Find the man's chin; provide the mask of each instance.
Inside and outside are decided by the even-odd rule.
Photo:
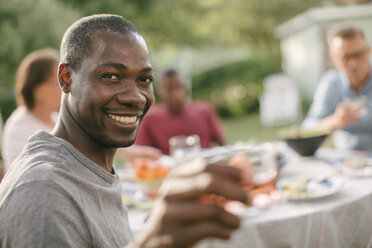
[[[104,140],[100,140],[100,142],[103,147],[111,149],[112,148],[121,148],[128,147],[134,144],[135,140],[136,139],[125,140],[127,141],[122,141],[110,139],[106,139]]]
[[[134,139],[128,142],[123,142],[117,143],[115,148],[123,148],[128,147],[134,144],[135,140]]]

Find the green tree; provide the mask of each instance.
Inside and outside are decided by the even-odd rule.
[[[45,0],[29,1],[15,0],[9,1],[5,0],[1,0],[0,17],[0,45],[0,76],[0,105],[5,119],[15,107],[14,96],[13,92],[16,69],[23,58],[29,53],[34,50],[46,47],[59,48],[59,44],[64,31],[72,22],[81,15],[76,10],[72,9],[57,1],[51,0]]]
[[[36,0],[32,1],[22,0],[0,0],[0,30],[1,34],[0,39],[0,103],[5,119],[14,108],[13,86],[15,71],[21,60],[31,51],[45,47],[51,47],[58,48],[60,40],[65,30],[73,21],[82,16],[97,13],[112,13],[124,16],[135,24],[148,42],[151,50],[158,54],[171,49],[176,51],[185,46],[201,49],[248,46],[257,52],[271,53],[277,57],[279,49],[278,42],[273,33],[275,26],[295,15],[311,7],[323,4],[324,0],[227,0],[105,0]],[[275,57],[273,61],[279,61]]]

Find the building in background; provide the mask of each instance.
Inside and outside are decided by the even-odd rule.
[[[351,4],[358,3],[356,4],[361,4],[368,3],[372,2],[372,0],[335,0],[336,3],[340,5]]]
[[[283,71],[293,79],[297,84],[301,93],[302,99],[307,100],[311,100],[321,76],[325,71],[333,67],[329,54],[326,38],[326,34],[330,26],[336,23],[345,22],[356,25],[362,28],[365,33],[368,42],[372,47],[372,3],[366,4],[313,8],[287,21],[276,28],[276,35],[280,40]]]

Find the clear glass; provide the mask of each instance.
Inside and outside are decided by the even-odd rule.
[[[187,162],[196,158],[200,155],[201,148],[200,143],[200,139],[198,135],[192,135],[188,136],[182,135],[178,135],[180,136],[174,136],[169,139],[169,143],[170,155],[176,160],[178,165]]]
[[[344,102],[350,104],[362,104],[362,108],[359,111],[359,115],[362,116],[366,115],[368,113],[367,102],[368,101],[367,96],[363,95],[355,95],[353,96],[349,96],[344,98]]]
[[[226,163],[230,166],[236,167],[247,172],[252,175],[251,179],[244,182],[242,182],[243,188],[250,192],[253,197],[253,206],[265,207],[275,200],[276,201],[277,194],[276,183],[278,175],[278,166],[276,150],[269,143],[261,146],[232,148],[228,149],[216,155],[206,158],[208,162],[226,161]]]
[[[263,146],[259,146],[255,147],[251,147],[234,149],[228,152],[229,154],[229,165],[234,166],[247,171],[253,174],[253,183],[257,186],[265,185],[265,184],[273,182],[277,175],[278,167],[275,159],[274,152],[271,148]]]

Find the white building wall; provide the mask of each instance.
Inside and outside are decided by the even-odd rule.
[[[312,9],[290,20],[277,28],[277,33],[281,40],[281,44],[282,64],[283,72],[290,76],[297,84],[304,100],[311,100],[321,77],[325,71],[333,67],[333,65],[329,56],[329,52],[326,40],[326,33],[331,26],[337,23],[343,22],[353,24],[359,26],[364,30],[366,37],[368,43],[372,46],[372,4],[367,4],[358,6],[344,7],[320,8]]]
[[[287,38],[282,40],[281,43],[282,63],[283,71],[291,77],[298,85],[300,91],[303,98],[307,99],[311,99],[318,82],[320,74],[324,71],[325,67],[324,55],[325,51],[324,52],[325,47],[323,43],[322,35],[323,35],[321,28],[317,25],[313,25],[303,30],[296,33]]]

